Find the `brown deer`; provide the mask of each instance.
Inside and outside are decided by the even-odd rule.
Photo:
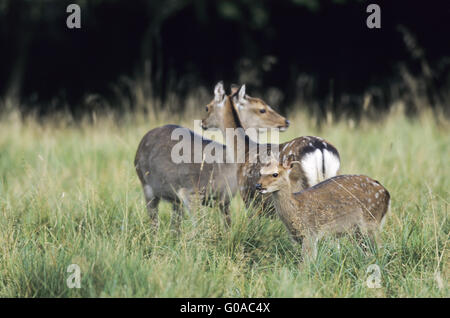
[[[315,257],[317,252],[317,241],[324,236],[356,232],[360,238],[362,234],[367,235],[372,239],[377,240],[377,232],[381,229],[390,205],[390,194],[379,182],[363,175],[341,175],[330,178],[310,188],[295,193],[292,185],[297,179],[302,177],[301,163],[288,160],[280,164],[274,157],[269,164],[261,168],[261,177],[255,187],[260,193],[270,193],[274,203],[277,213],[295,241],[302,241],[303,255]]]
[[[212,102],[206,107],[207,115],[202,121],[202,129],[219,128],[225,135],[226,129],[233,128],[237,133],[237,138],[241,139],[241,142],[245,142],[245,162],[238,165],[238,181],[240,194],[248,207],[253,203],[262,204],[262,209],[269,213],[273,212],[273,206],[270,202],[270,198],[263,199],[256,190],[254,186],[257,182],[260,174],[261,164],[265,162],[265,156],[273,153],[279,156],[280,160],[285,160],[289,158],[300,162],[303,173],[301,178],[293,185],[295,192],[304,189],[336,175],[340,166],[340,157],[336,148],[322,138],[310,136],[296,138],[288,142],[279,145],[267,144],[263,147],[248,136],[243,130],[249,128],[253,123],[248,119],[244,122],[240,118],[251,118],[249,114],[261,120],[265,118],[254,112],[255,98],[249,96],[245,93],[246,88],[244,84],[238,89],[232,87],[233,95],[229,96],[226,103],[219,104]],[[263,128],[261,124],[258,128]]]
[[[233,146],[233,141],[229,142],[229,147],[196,134],[189,129],[174,125],[165,125],[151,130],[143,137],[138,147],[134,161],[137,174],[142,184],[147,208],[153,224],[158,226],[158,203],[163,199],[173,203],[174,211],[172,221],[178,221],[184,210],[179,207],[184,206],[187,211],[191,211],[193,200],[197,199],[204,204],[209,200],[215,200],[224,214],[226,222],[230,225],[229,204],[237,189],[237,164],[235,164],[237,146]],[[182,140],[183,146],[180,152],[187,160],[180,162],[173,162],[173,152],[180,144],[180,140],[172,137],[180,130],[188,136]],[[223,88],[223,83],[218,83],[214,90],[214,100],[209,104],[224,105],[228,99]],[[287,127],[286,119],[280,115],[274,113],[275,121],[273,117],[263,120],[264,124],[271,127]],[[218,160],[208,160],[209,155],[208,148],[223,154]],[[195,157],[200,149],[200,163],[195,161]],[[225,122],[225,126],[233,124]],[[254,102],[261,103],[260,99]],[[234,122],[233,118],[228,119]],[[198,144],[199,149],[195,149]]]

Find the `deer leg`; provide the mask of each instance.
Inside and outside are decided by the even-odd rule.
[[[177,234],[180,232],[180,228],[182,217],[183,219],[184,213],[183,208],[177,203],[173,203],[172,205],[173,211],[171,217],[171,227]]]
[[[302,243],[302,253],[304,261],[307,258],[311,260],[314,260],[317,256],[317,246],[318,238],[314,235],[310,235],[312,236],[307,236],[303,238]]]
[[[155,196],[152,189],[150,185],[144,185],[144,194],[146,202],[146,205],[148,212],[152,225],[153,228],[157,229],[159,224],[158,223],[158,206],[160,199],[160,198]]]
[[[301,244],[303,246],[304,237],[302,236],[298,236],[290,235],[291,242],[295,244]]]
[[[369,229],[367,234],[370,241],[371,245],[375,247],[376,251],[377,251],[382,247],[382,243],[378,232],[376,228],[372,229]]]
[[[225,220],[226,225],[229,227],[231,226],[231,219],[229,207],[230,206],[230,202],[221,202],[219,205],[219,207],[222,213],[224,214]]]
[[[371,246],[376,247],[374,248],[378,249],[378,242],[379,242],[377,234],[375,230],[366,228],[358,228],[355,234],[356,239],[358,243],[361,247],[366,255],[368,255],[371,250]]]
[[[182,188],[178,190],[177,194],[178,196],[189,216],[193,221],[195,224],[195,216],[193,212],[193,208],[195,200],[195,192],[189,189],[185,188]]]

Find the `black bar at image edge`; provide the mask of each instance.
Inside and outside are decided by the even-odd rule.
[[[214,298],[134,298],[68,299],[43,298],[29,299],[19,298],[0,299],[0,305],[3,310],[9,307],[14,308],[14,312],[18,313],[22,308],[30,311],[45,309],[46,313],[51,309],[56,313],[61,311],[75,314],[91,313],[94,308],[102,312],[106,311],[115,312],[132,310],[130,314],[139,311],[148,312],[151,317],[155,313],[174,314],[178,316],[186,314],[195,314],[214,317],[240,313],[267,315],[276,315],[282,313],[306,312],[306,310],[313,310],[318,313],[329,311],[347,312],[350,306],[357,305],[370,310],[372,314],[385,313],[388,308],[398,307],[403,309],[425,308],[430,305],[449,305],[448,299],[444,298],[439,299],[427,298],[410,298],[406,299],[376,298],[345,299],[341,298]]]

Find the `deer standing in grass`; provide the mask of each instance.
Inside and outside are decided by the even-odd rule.
[[[201,136],[188,129],[175,125],[166,125],[151,130],[143,137],[138,147],[134,162],[137,174],[142,184],[147,207],[151,220],[155,227],[158,225],[158,204],[162,198],[172,203],[174,210],[172,217],[172,222],[177,223],[182,215],[184,206],[187,211],[191,211],[193,203],[196,198],[204,204],[209,200],[214,200],[218,202],[221,209],[225,216],[226,223],[230,225],[229,204],[237,189],[237,169],[236,158],[237,146],[231,142],[229,147]],[[172,150],[181,142],[172,138],[173,134],[181,129],[190,137],[182,141],[187,143],[181,152],[187,151],[189,162],[174,162]],[[201,158],[205,158],[206,149],[221,150],[223,157],[214,162],[205,161],[195,162],[196,144],[200,144]],[[271,127],[287,128],[288,123],[284,117],[272,111],[270,116],[261,119],[262,124]],[[222,85],[216,85],[214,92],[214,100],[209,104],[223,105],[227,97]],[[260,100],[255,100],[249,104],[257,103],[259,107],[265,107],[265,103]]]
[[[261,168],[261,177],[255,187],[260,193],[270,193],[274,203],[277,213],[294,240],[302,242],[303,255],[315,258],[317,253],[317,241],[325,235],[336,235],[355,232],[360,235],[368,235],[371,240],[377,240],[377,232],[381,229],[390,205],[390,194],[379,182],[362,175],[342,175],[333,177],[305,190],[295,193],[292,184],[303,175],[300,162],[290,161],[279,163],[274,157],[270,164]]]
[[[261,204],[263,210],[269,213],[273,211],[273,206],[269,198],[262,198],[256,190],[254,185],[258,182],[261,165],[270,153],[279,156],[280,160],[292,159],[300,162],[303,175],[293,185],[293,189],[297,191],[304,189],[336,175],[340,166],[340,159],[339,154],[335,147],[320,137],[309,136],[296,138],[288,142],[278,145],[267,144],[263,147],[248,136],[243,129],[252,128],[268,128],[261,123],[273,110],[260,106],[259,100],[247,95],[245,84],[238,88],[232,86],[232,95],[228,97],[226,102],[220,104],[213,102],[206,107],[207,115],[202,121],[202,129],[219,128],[225,135],[226,129],[233,128],[236,132],[236,136],[245,146],[245,162],[239,163],[237,180],[241,195],[247,207],[253,204]],[[215,86],[223,89],[222,82]]]

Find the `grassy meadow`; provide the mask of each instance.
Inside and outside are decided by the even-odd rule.
[[[394,113],[379,122],[330,122],[318,128],[303,112],[290,113],[291,127],[281,135],[282,142],[302,135],[317,135],[327,139],[339,149],[341,156],[341,173],[365,174],[381,182],[390,192],[392,198],[391,209],[381,235],[384,247],[367,256],[350,238],[341,238],[339,249],[334,238],[321,241],[317,259],[313,262],[302,262],[300,254],[301,248],[292,243],[281,221],[276,218],[252,216],[238,196],[232,202],[232,227],[227,228],[217,207],[200,207],[195,211],[197,223],[185,216],[178,236],[170,227],[171,205],[164,202],[160,204],[160,228],[156,234],[151,231],[141,187],[133,166],[134,155],[141,137],[151,128],[168,123],[177,123],[192,128],[194,118],[201,118],[201,109],[194,115],[171,117],[170,113],[143,116],[127,115],[117,120],[112,116],[97,116],[75,125],[63,117],[41,121],[33,118],[22,120],[14,112],[0,120],[0,297],[449,297],[448,277],[449,271],[448,243],[450,226],[448,216],[450,196],[450,125],[444,122],[438,125],[432,115],[425,113],[411,120],[400,113]],[[69,264],[78,264],[81,269],[81,288],[68,288],[66,284]],[[380,267],[380,288],[367,288],[367,271],[371,263]]]

